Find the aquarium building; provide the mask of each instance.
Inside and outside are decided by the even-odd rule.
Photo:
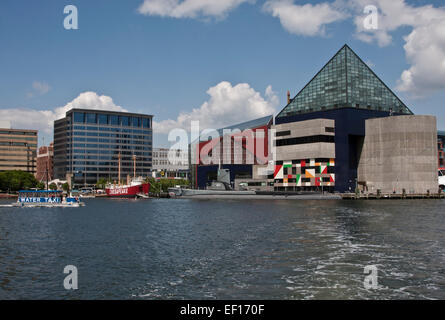
[[[400,192],[404,189],[420,193],[437,191],[437,133],[435,117],[416,116],[349,46],[344,45],[312,79],[298,93],[293,99],[288,98],[288,103],[276,117],[272,128],[275,132],[274,141],[274,191],[302,191],[325,190],[335,192],[354,192],[358,189],[377,192]],[[396,187],[382,176],[386,174],[399,181]],[[383,123],[374,119],[385,118]],[[413,138],[410,144],[406,137]],[[383,129],[376,132],[377,127]]]

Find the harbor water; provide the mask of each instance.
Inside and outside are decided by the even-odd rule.
[[[445,299],[445,200],[376,200],[372,201],[310,200],[211,200],[176,199],[125,200],[96,198],[86,200],[86,206],[79,208],[0,208],[0,299]],[[70,264],[78,269],[78,290],[64,289],[64,268]],[[363,272],[366,266],[374,266],[378,272],[374,288],[365,288],[364,281],[368,274]],[[12,201],[1,200],[2,205]]]

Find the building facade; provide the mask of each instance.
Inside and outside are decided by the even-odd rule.
[[[133,176],[134,169],[137,176],[149,176],[152,168],[152,115],[105,111],[77,109],[73,109],[65,113],[67,117],[54,121],[54,177],[62,180],[67,179],[67,175],[71,176],[73,185],[91,185],[103,178],[111,181],[124,180],[128,175]],[[119,160],[121,165],[119,178]],[[136,161],[136,168],[133,166]]]
[[[413,115],[366,119],[366,132],[359,160],[358,173],[358,185],[362,191],[374,193],[378,190],[382,193],[413,194],[421,194],[434,193],[438,192],[437,171],[437,150],[436,145],[437,137],[436,120],[435,116]]]
[[[293,99],[289,99],[287,106],[275,118],[277,156],[274,173],[275,190],[291,191],[296,190],[321,190],[326,187],[336,192],[353,192],[357,189],[359,182],[358,170],[361,157],[364,156],[363,150],[367,132],[366,122],[370,119],[383,118],[397,118],[397,116],[414,115],[411,111],[348,45],[344,45]],[[391,161],[391,155],[386,153],[384,163]],[[430,121],[430,127],[425,129],[429,132],[435,128]],[[387,186],[379,185],[380,189],[391,189]],[[378,144],[378,148],[384,148],[384,144]],[[387,139],[394,138],[388,133]],[[371,129],[368,134],[373,134]],[[398,143],[404,143],[401,139]]]
[[[190,145],[190,152],[191,183],[194,188],[205,189],[210,182],[217,180],[218,168],[227,169],[230,173],[230,181],[234,189],[238,189],[235,185],[235,179],[239,184],[247,181],[257,183],[249,180],[255,179],[254,173],[257,168],[268,164],[269,156],[269,130],[273,120],[273,115],[234,125],[216,130],[210,132],[208,136],[202,136]],[[268,180],[266,175],[263,180]]]
[[[445,167],[445,131],[438,131],[438,163],[439,167]]]
[[[38,130],[0,129],[0,171],[5,171],[14,170],[25,171],[34,174],[36,173]]]
[[[43,146],[38,149],[37,160],[37,167],[35,176],[38,181],[52,181],[54,177],[53,168],[54,147],[52,142],[49,146]]]
[[[274,151],[275,168],[274,177],[274,186],[276,191],[308,191],[318,188],[323,188],[327,191],[334,191],[335,183],[335,121],[330,119],[314,119],[300,122],[278,124],[271,127],[275,130]]]
[[[189,179],[188,150],[161,148],[153,148],[153,177],[158,178],[170,178],[185,179]]]

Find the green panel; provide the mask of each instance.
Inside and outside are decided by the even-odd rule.
[[[413,114],[406,106],[375,74],[355,53],[352,49],[345,45],[333,57],[316,75],[291,101],[279,114],[277,117],[283,117],[298,114],[347,107],[384,111],[389,111],[392,109],[394,113]]]
[[[296,177],[296,183],[299,183],[301,176],[301,174],[297,174]]]

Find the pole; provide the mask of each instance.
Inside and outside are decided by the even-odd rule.
[[[118,158],[118,183],[120,186],[121,174],[121,155],[119,151]]]
[[[48,184],[49,183],[48,180],[49,180],[48,175],[48,161],[46,164],[46,190],[47,190],[49,189]]]
[[[136,155],[133,155],[133,159],[134,171],[134,179],[136,179]]]

